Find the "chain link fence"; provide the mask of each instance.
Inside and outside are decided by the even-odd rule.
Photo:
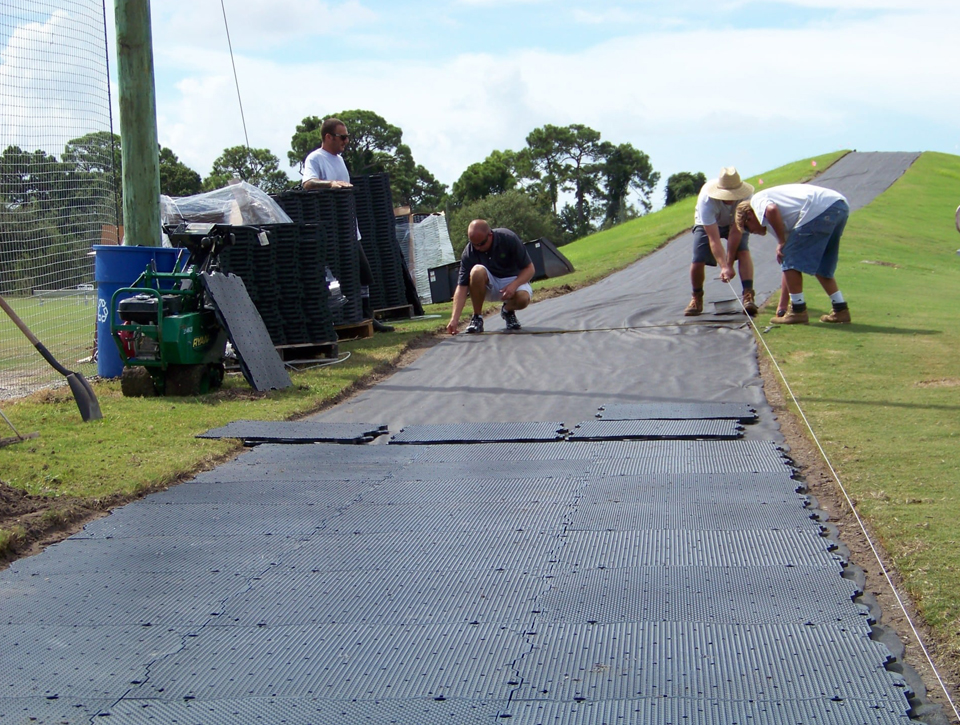
[[[29,328],[64,366],[89,376],[95,374],[96,293],[94,287],[93,244],[117,243],[120,211],[120,139],[113,135],[104,0],[4,0],[0,8],[0,283],[0,292]],[[0,315],[0,399],[17,397],[63,381],[9,319]]]

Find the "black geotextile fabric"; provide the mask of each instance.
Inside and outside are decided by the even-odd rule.
[[[286,722],[511,723],[906,723],[910,693],[886,646],[871,639],[876,613],[860,595],[856,575],[781,449],[782,437],[764,397],[751,335],[732,317],[684,320],[690,242],[682,240],[589,290],[536,304],[520,314],[523,334],[461,336],[445,341],[381,384],[315,418],[322,423],[385,421],[393,432],[407,425],[562,421],[567,429],[612,405],[737,402],[758,412],[740,440],[559,441],[385,446],[387,435],[367,445],[261,445],[190,481],[117,510],[78,534],[0,572],[0,722],[64,722],[159,723]]]

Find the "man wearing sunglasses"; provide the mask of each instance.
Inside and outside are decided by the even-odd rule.
[[[321,125],[322,145],[307,156],[304,162],[302,188],[307,190],[351,188],[350,175],[342,156],[350,138],[345,124],[337,118],[327,118]],[[358,248],[361,288],[361,300],[363,317],[372,321],[373,329],[377,332],[392,332],[395,327],[379,322],[373,312],[369,294],[369,285],[374,283],[372,270],[361,246],[358,242]],[[356,239],[360,239],[359,227]]]
[[[348,188],[352,186],[349,172],[341,156],[349,141],[349,135],[345,124],[337,118],[328,118],[321,125],[322,145],[307,156],[304,162],[302,187],[306,190],[326,188]]]
[[[451,334],[457,334],[459,319],[469,295],[474,313],[465,332],[469,334],[483,333],[482,305],[485,300],[502,302],[500,314],[505,322],[507,330],[520,330],[521,326],[516,316],[516,311],[528,307],[532,297],[532,289],[529,283],[535,273],[535,267],[525,247],[517,234],[506,228],[491,229],[485,220],[478,219],[471,222],[468,228],[468,243],[462,255],[457,289],[454,294],[452,314],[446,330]]]

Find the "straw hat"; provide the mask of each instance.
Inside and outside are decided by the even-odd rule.
[[[731,200],[738,201],[746,199],[752,196],[754,189],[752,185],[742,181],[735,167],[724,167],[721,171],[718,179],[707,182],[705,186],[707,195],[711,198],[726,201]]]

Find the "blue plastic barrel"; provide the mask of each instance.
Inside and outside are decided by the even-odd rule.
[[[118,289],[131,286],[145,270],[151,260],[155,260],[157,272],[172,272],[181,249],[162,247],[100,245],[93,245],[95,256],[95,280],[97,284],[97,322],[98,376],[105,378],[113,378],[121,376],[124,366],[115,342],[111,336],[109,307],[113,295]]]

